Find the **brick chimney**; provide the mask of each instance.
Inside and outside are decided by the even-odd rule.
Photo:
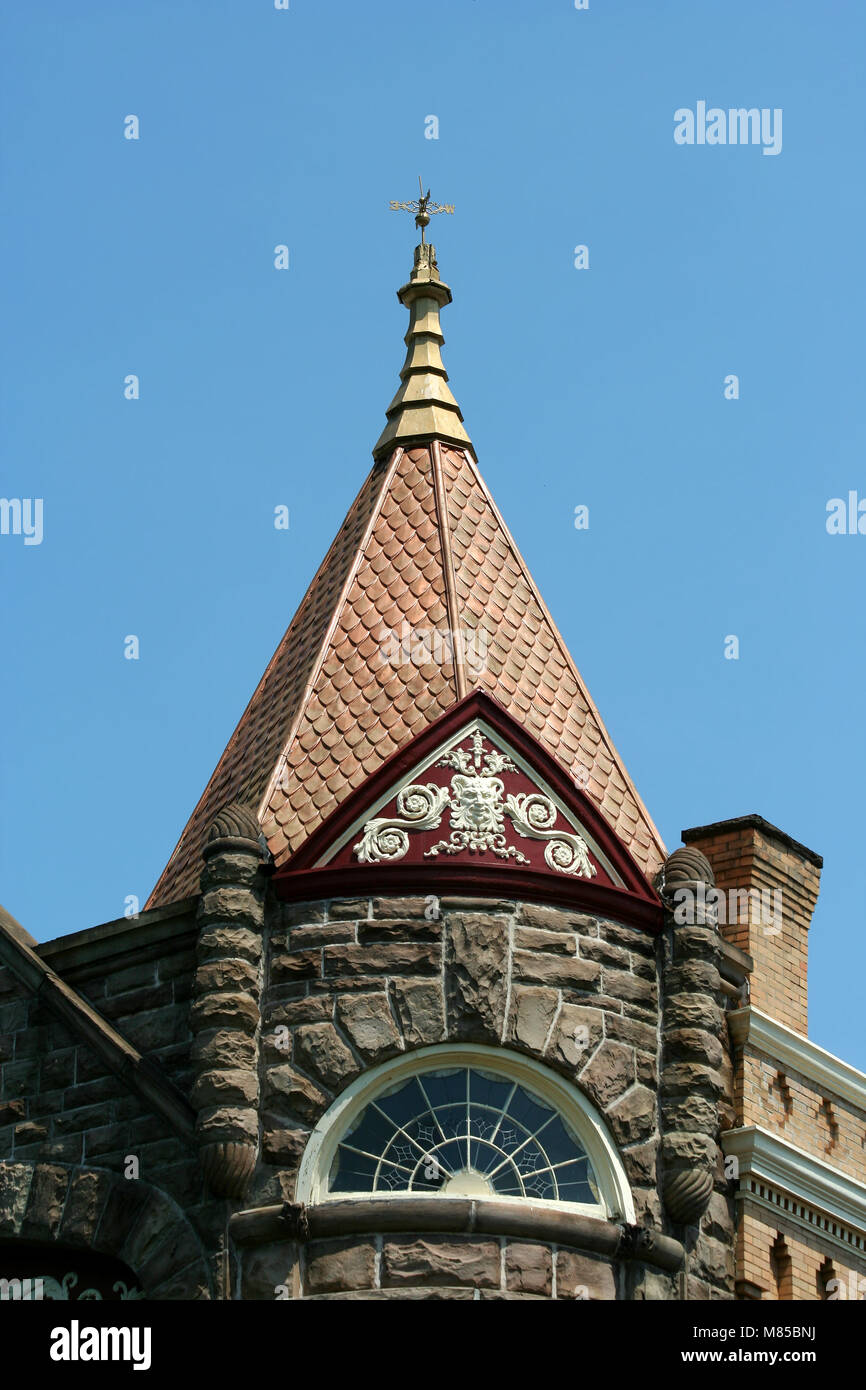
[[[708,859],[713,869],[717,887],[723,897],[719,904],[719,928],[726,939],[750,954],[756,963],[751,978],[751,1004],[797,1032],[807,1035],[807,989],[808,931],[818,895],[822,858],[755,813],[682,831],[684,844],[697,847]]]

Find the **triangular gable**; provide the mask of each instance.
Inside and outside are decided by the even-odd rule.
[[[496,700],[475,690],[380,767],[322,825],[274,879],[278,897],[287,898],[415,891],[446,893],[468,891],[561,903],[650,927],[659,925],[659,903],[644,875],[588,797],[545,750]]]

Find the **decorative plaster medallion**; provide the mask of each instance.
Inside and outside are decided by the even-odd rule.
[[[449,854],[490,852],[498,857],[530,865],[530,859],[507,841],[504,818],[507,814],[516,833],[527,840],[545,841],[544,858],[548,867],[560,873],[589,878],[597,873],[589,859],[586,842],[580,835],[555,827],[559,812],[552,800],[538,791],[506,794],[500,772],[520,772],[510,757],[491,746],[485,750],[485,736],[477,729],[471,736],[471,750],[456,743],[435,765],[455,769],[448,788],[434,783],[405,785],[396,796],[395,815],[371,819],[364,825],[362,838],[352,850],[362,864],[403,858],[409,849],[409,832],[436,829],[448,809],[451,835],[425,851],[425,857]]]

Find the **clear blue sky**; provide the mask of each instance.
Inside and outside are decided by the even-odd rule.
[[[3,9],[3,496],[44,498],[43,544],[0,536],[4,605],[2,901],[41,940],[122,916],[126,895],[146,897],[367,469],[402,362],[405,315],[393,294],[410,267],[415,228],[387,202],[414,196],[418,172],[457,212],[435,226],[440,266],[456,297],[444,316],[446,363],[484,472],[643,798],[672,849],[682,828],[755,810],[825,856],[823,888],[811,935],[812,1036],[863,1068],[864,613],[865,537],[826,534],[827,499],[866,489],[863,412],[865,8],[848,0],[592,0],[584,13],[567,0],[296,0],[282,13],[268,0],[152,0],[134,5],[46,0]],[[783,151],[674,144],[674,111],[698,103],[783,109]],[[140,661],[123,659],[125,635],[140,637]],[[290,270],[273,269],[276,244],[290,246]],[[271,524],[278,503],[291,508],[288,533]],[[726,374],[740,376],[740,400],[724,400]],[[590,506],[590,530],[574,530],[574,507]],[[140,117],[140,140],[122,138],[126,115]],[[128,373],[140,376],[140,400],[123,399]],[[590,269],[573,268],[576,244],[589,246]],[[726,635],[740,638],[739,661],[723,658]],[[425,116],[439,117],[439,140],[425,140]]]

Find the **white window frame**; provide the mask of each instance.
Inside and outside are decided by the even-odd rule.
[[[583,1144],[595,1174],[600,1200],[599,1205],[553,1200],[532,1199],[532,1204],[613,1221],[635,1222],[634,1205],[626,1172],[612,1139],[598,1112],[575,1086],[534,1059],[507,1049],[475,1044],[437,1044],[391,1059],[363,1073],[337,1098],[312,1131],[299,1169],[295,1201],[310,1205],[331,1201],[404,1200],[426,1194],[402,1191],[367,1193],[329,1192],[328,1177],[340,1141],[368,1104],[382,1091],[416,1074],[452,1067],[472,1067],[494,1071],[529,1088],[559,1112]],[[494,1194],[472,1199],[526,1205],[528,1198]]]

